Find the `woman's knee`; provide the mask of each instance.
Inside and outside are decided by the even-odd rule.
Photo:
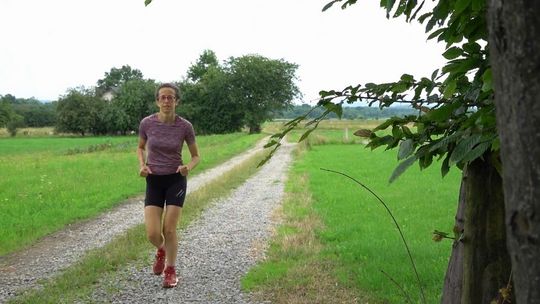
[[[176,237],[176,228],[174,227],[164,227],[163,233],[166,239],[169,239],[173,237]]]
[[[162,234],[158,231],[147,231],[147,239],[152,243],[158,243],[162,242]]]

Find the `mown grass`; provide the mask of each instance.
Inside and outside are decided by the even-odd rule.
[[[404,246],[394,225],[384,208],[371,194],[351,181],[341,176],[321,170],[320,167],[340,171],[353,176],[377,193],[388,205],[397,219],[412,251],[427,298],[427,303],[437,303],[439,299],[451,246],[450,242],[436,243],[431,240],[433,229],[450,231],[457,204],[460,175],[457,170],[452,170],[443,180],[437,164],[421,172],[417,166],[412,167],[395,182],[388,185],[388,179],[397,164],[395,151],[369,150],[357,145],[326,145],[315,146],[295,162],[287,187],[287,192],[290,197],[285,203],[285,220],[270,248],[267,261],[254,269],[244,280],[244,287],[267,296],[285,294],[278,303],[293,303],[286,299],[299,298],[295,303],[323,303],[362,302],[369,301],[356,295],[364,295],[371,302],[392,303],[404,303],[405,299],[400,291],[381,271],[387,272],[415,301],[420,302],[419,289]],[[326,293],[335,294],[335,286],[347,289],[351,300],[339,300],[317,301]],[[298,225],[297,222],[313,217],[309,222],[321,221],[320,225]],[[311,230],[315,231],[312,241],[301,241]],[[304,206],[306,192],[312,195],[312,204]],[[299,189],[297,183],[303,178],[307,179],[307,186]]]
[[[137,140],[138,140],[136,136],[103,136],[101,137],[26,137],[4,138],[0,138],[0,157],[16,157],[28,154],[38,153],[63,154],[69,154],[69,151],[75,149],[83,150],[91,147],[105,144],[109,144],[111,146],[116,146],[122,144],[131,144],[132,147],[136,145]]]
[[[275,211],[275,216],[281,219],[283,224],[278,227],[274,234],[274,238],[269,247],[266,260],[251,270],[242,280],[242,287],[254,293],[255,297],[262,301],[271,299],[273,303],[285,303],[289,304],[308,303],[352,303],[359,302],[366,303],[370,300],[360,292],[343,283],[338,281],[332,270],[336,267],[335,261],[319,259],[319,255],[324,246],[317,237],[316,232],[324,227],[320,217],[316,213],[313,207],[313,197],[310,192],[306,173],[295,170],[291,170],[286,187],[286,194],[282,207]],[[303,150],[297,148],[296,152],[301,154]]]
[[[105,140],[101,138],[85,139],[83,146],[79,139],[54,138],[16,139],[0,139],[2,146],[34,146],[36,150],[32,153],[16,153],[17,148],[3,148],[7,150],[11,149],[11,153],[0,154],[0,171],[2,175],[0,181],[0,256],[27,246],[43,236],[59,229],[72,222],[94,216],[115,205],[125,199],[144,192],[144,180],[138,177],[138,164],[135,153],[136,140],[128,139],[132,144],[90,153],[65,154],[70,149],[81,147],[80,151],[85,152],[84,145],[94,145]],[[197,138],[202,161],[194,173],[212,167],[245,150],[254,145],[264,135],[247,135],[242,133],[224,135],[202,136]],[[189,160],[189,153],[185,150],[182,155]],[[63,148],[47,148],[51,145],[57,145]],[[37,141],[42,144],[36,144],[32,142]]]
[[[308,138],[310,143],[319,145],[324,144],[340,143],[345,144],[361,144],[366,143],[366,139],[354,135],[354,132],[361,129],[373,129],[384,121],[380,120],[322,120],[319,124],[316,130],[310,133]],[[304,133],[311,129],[313,125],[306,126],[307,121],[290,132],[287,138],[289,142],[298,142]],[[266,124],[264,129],[273,134],[283,131],[285,122],[279,121],[275,121]],[[390,131],[385,130],[376,132],[379,134],[387,133]]]
[[[117,288],[115,284],[117,278],[122,277],[122,272],[116,272],[129,263],[133,263],[137,267],[147,268],[150,276],[151,258],[153,250],[146,239],[144,225],[139,225],[118,237],[102,248],[91,251],[76,264],[51,280],[45,281],[41,289],[28,291],[12,299],[7,303],[23,303],[28,304],[55,303],[96,302],[96,299],[92,299],[92,292],[98,287],[103,287],[109,293],[99,298],[100,303],[112,302]],[[209,206],[217,199],[226,195],[258,170],[257,165],[263,157],[263,152],[253,156],[219,178],[191,193],[187,196],[186,201],[180,221],[179,228],[183,229],[199,216],[201,212]]]

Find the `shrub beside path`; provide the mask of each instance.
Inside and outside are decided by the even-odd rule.
[[[16,294],[19,289],[35,288],[40,286],[39,280],[49,279],[68,267],[72,265],[88,251],[103,246],[116,236],[139,224],[143,223],[143,195],[127,200],[114,209],[95,218],[70,225],[64,229],[48,236],[26,249],[0,258],[0,304]],[[257,146],[237,156],[218,166],[189,179],[188,195],[213,179],[218,178],[224,173],[230,170],[240,163],[261,150],[263,145],[266,141],[262,140]],[[98,303],[101,299],[95,299]]]

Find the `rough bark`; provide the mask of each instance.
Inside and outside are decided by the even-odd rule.
[[[495,94],[497,125],[500,138],[506,212],[507,245],[511,258],[517,303],[540,303],[540,89],[540,19],[538,15],[540,11],[540,1],[534,0],[505,1],[501,0],[488,0],[488,20],[490,57],[493,73],[493,86]]]
[[[461,298],[463,277],[463,243],[459,241],[454,241],[452,248],[451,256],[449,260],[447,271],[446,271],[441,304],[452,304],[459,303]],[[465,192],[466,172],[464,172],[462,178],[458,206],[456,213],[454,231],[460,233],[464,230],[465,214],[465,207],[466,199]]]
[[[463,232],[463,236],[461,241],[454,242],[451,256],[446,274],[441,303],[446,304],[463,303],[488,303],[497,298],[499,289],[506,286],[511,272],[510,261],[506,246],[504,221],[505,213],[501,177],[489,160],[489,156],[485,155],[485,160],[479,159],[474,161],[464,169],[461,185],[459,202],[454,231]]]
[[[465,210],[465,218],[463,240],[463,281],[461,299],[460,303],[469,303],[473,304],[482,303],[488,303],[497,298],[499,289],[506,286],[511,273],[510,259],[506,247],[506,234],[504,222],[505,218],[504,198],[501,177],[493,165],[487,160],[477,159],[468,165],[466,169],[465,195],[466,199]]]

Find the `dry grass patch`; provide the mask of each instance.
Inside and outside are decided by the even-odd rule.
[[[323,229],[323,224],[312,208],[312,195],[307,191],[308,177],[304,174],[298,174],[289,185],[283,206],[274,213],[281,223],[276,232],[265,261],[250,272],[243,281],[243,286],[251,292],[253,297],[258,300],[270,300],[274,303],[301,304],[306,303],[367,303],[367,299],[360,295],[354,287],[345,285],[338,280],[334,273],[335,266],[333,261],[320,259],[319,254],[323,247],[317,238],[316,231]]]

